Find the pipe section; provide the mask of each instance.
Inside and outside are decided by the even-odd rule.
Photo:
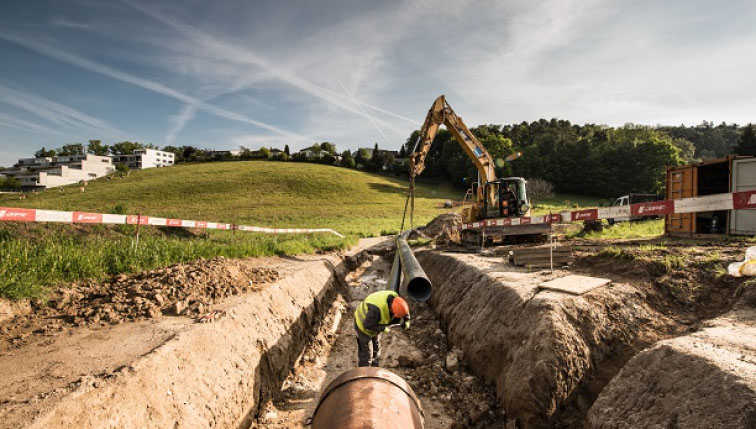
[[[406,295],[417,302],[425,302],[430,298],[432,289],[432,284],[417,260],[414,255],[410,247],[404,238],[397,238],[396,242],[397,250],[403,276],[401,287],[406,291]]]
[[[401,275],[402,273],[399,252],[397,251],[390,271],[388,285],[387,289],[398,293],[401,291],[399,290],[401,283]]]
[[[409,385],[399,376],[385,369],[374,367],[363,367],[350,370],[342,374],[329,384],[322,395],[314,412],[311,423],[312,429],[360,429],[369,428],[402,429],[424,429],[424,418],[421,404]]]

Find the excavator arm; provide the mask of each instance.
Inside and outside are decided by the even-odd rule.
[[[445,100],[445,96],[441,95],[434,102],[427,115],[413,152],[410,156],[410,176],[413,178],[422,173],[425,167],[425,160],[440,125],[444,124],[474,164],[478,171],[480,184],[484,185],[496,179],[493,159],[486,149],[477,139]],[[470,220],[475,220],[480,216],[483,209],[484,195],[484,186],[479,186],[477,190],[476,201],[468,215]],[[484,200],[494,206],[496,195],[493,189],[489,188]]]
[[[410,173],[413,177],[421,174],[425,167],[425,160],[440,125],[444,124],[473,162],[479,172],[481,184],[495,180],[494,161],[483,145],[478,141],[459,116],[453,110],[445,100],[445,96],[441,95],[434,102],[427,115],[413,152],[410,156]]]

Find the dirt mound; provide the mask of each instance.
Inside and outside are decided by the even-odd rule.
[[[460,214],[456,213],[446,213],[435,218],[424,227],[419,230],[426,237],[434,240],[439,244],[446,244],[450,242],[459,242],[461,239],[459,229],[462,223],[462,218]]]
[[[253,262],[220,257],[209,260],[202,260],[129,276],[124,274],[115,277],[106,283],[86,282],[74,284],[69,288],[60,288],[53,293],[48,302],[34,304],[30,314],[15,317],[0,327],[0,334],[14,345],[20,345],[32,334],[50,335],[62,330],[64,325],[117,324],[123,322],[158,318],[164,315],[198,317],[208,312],[210,306],[224,298],[260,288],[264,284],[275,282],[281,276],[275,268],[261,266],[259,261]]]
[[[708,322],[706,328],[693,334],[661,342],[633,358],[603,391],[588,413],[586,427],[601,428],[628,427],[743,428],[756,426],[756,312],[752,309],[738,311]]]
[[[435,286],[430,305],[446,327],[450,344],[464,351],[464,361],[473,373],[496,386],[498,401],[510,417],[516,418],[520,427],[542,427],[546,425],[578,425],[601,390],[633,355],[660,339],[686,334],[694,329],[698,320],[678,316],[681,306],[666,292],[651,283],[651,277],[646,278],[643,285],[636,279],[627,279],[620,264],[615,274],[609,269],[601,270],[602,276],[613,278],[612,284],[579,296],[539,290],[537,285],[553,276],[547,272],[528,273],[503,263],[499,259],[468,255],[454,255],[427,251],[419,253],[418,258]]]

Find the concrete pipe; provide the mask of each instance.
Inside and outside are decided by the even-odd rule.
[[[342,374],[328,385],[321,397],[312,418],[311,429],[422,429],[424,425],[424,417],[420,402],[410,387],[401,377],[385,369],[373,367],[363,367],[350,370]]]

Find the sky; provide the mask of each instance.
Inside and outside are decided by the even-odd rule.
[[[8,166],[40,149],[98,138],[107,144],[125,140],[164,145],[225,149],[290,146],[293,151],[325,140],[335,143],[340,150],[374,146],[395,150],[420,126],[433,100],[441,93],[467,125],[516,123],[554,117],[578,123],[695,125],[702,121],[747,123],[756,121],[756,1],[553,0],[549,1],[345,0],[298,1],[192,0],[182,1],[4,0],[0,5],[0,165]]]

